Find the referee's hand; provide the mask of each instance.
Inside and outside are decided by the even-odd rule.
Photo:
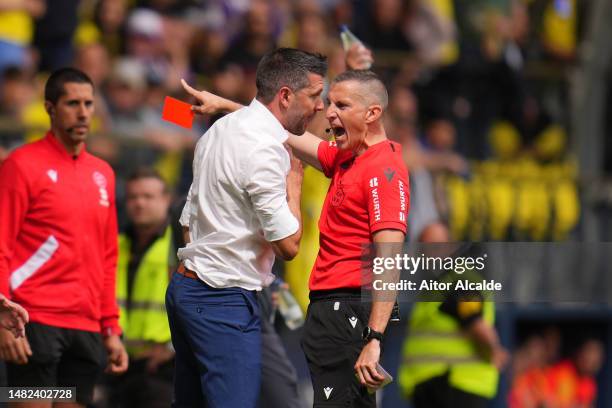
[[[375,389],[381,386],[385,378],[384,376],[378,373],[376,366],[379,361],[381,352],[379,339],[371,339],[364,347],[354,367],[357,377],[362,385]]]

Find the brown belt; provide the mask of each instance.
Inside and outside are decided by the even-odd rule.
[[[183,263],[181,262],[178,267],[176,272],[188,278],[196,280],[200,280],[196,273],[186,268],[185,267]]]

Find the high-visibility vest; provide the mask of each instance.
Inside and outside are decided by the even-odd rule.
[[[167,227],[162,237],[153,243],[144,255],[138,267],[131,291],[131,302],[129,311],[127,307],[127,297],[128,267],[130,256],[131,241],[124,233],[119,236],[119,249],[117,279],[117,299],[120,310],[120,324],[123,330],[125,344],[128,351],[132,355],[144,351],[149,344],[156,343],[166,343],[170,341],[171,337],[165,306],[165,295],[169,280],[169,257],[173,244],[171,227]]]
[[[310,274],[319,250],[319,234],[318,223],[325,196],[329,187],[329,180],[322,172],[311,166],[307,166],[304,170],[301,205],[302,223],[303,226],[300,250],[294,259],[285,263],[285,278],[292,292],[303,311],[306,312],[309,302],[309,290],[308,285]]]
[[[417,302],[414,306],[410,320],[408,336],[403,346],[403,359],[399,373],[399,384],[405,397],[410,397],[413,393],[415,386],[435,377],[443,375],[448,372],[450,385],[457,389],[487,398],[493,398],[496,394],[499,374],[498,370],[479,353],[478,344],[467,336],[462,330],[456,319],[440,311],[441,302]],[[494,325],[494,302],[486,301],[483,304],[483,317],[488,324]]]

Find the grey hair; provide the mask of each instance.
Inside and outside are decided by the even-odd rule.
[[[370,70],[347,70],[340,74],[333,80],[331,85],[347,81],[354,81],[364,86],[364,94],[360,95],[369,103],[374,102],[380,104],[384,110],[387,106],[389,97],[386,87],[377,74]],[[376,99],[373,102],[372,97]]]

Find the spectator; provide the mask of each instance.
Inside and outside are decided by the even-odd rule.
[[[597,385],[595,378],[602,366],[604,359],[604,348],[601,342],[594,338],[588,338],[578,347],[573,356],[554,365],[547,370],[546,397],[545,406],[560,408],[593,407],[597,397]]]
[[[414,0],[409,2],[407,16],[404,26],[404,31],[410,43],[414,45],[415,52],[420,61],[428,67],[454,63],[458,56],[458,45],[456,39],[456,29],[454,23],[454,6],[451,0],[432,2],[425,0]]]
[[[74,59],[74,52],[72,40],[78,24],[78,8],[79,0],[54,0],[51,7],[46,7],[45,12],[40,18],[36,20],[34,40],[35,45],[40,54],[39,70],[50,72],[62,67],[68,66]]]
[[[106,89],[107,98],[111,119],[111,131],[116,137],[118,142],[126,146],[138,147],[130,149],[122,149],[117,160],[118,174],[125,177],[138,167],[145,165],[161,166],[158,169],[169,184],[174,185],[178,179],[180,167],[180,154],[186,148],[193,146],[195,138],[191,131],[178,130],[173,126],[161,119],[161,103],[154,107],[146,105],[146,100],[151,88],[147,87],[145,69],[141,61],[131,58],[124,58],[116,61],[109,77]],[[159,91],[151,96],[154,101],[159,95]]]
[[[159,14],[151,10],[145,9],[136,9],[128,16],[127,25],[126,52],[128,56],[135,59],[140,62],[145,69],[145,74],[143,80],[154,83],[167,85],[173,81],[178,81],[170,76],[171,63],[166,53],[164,42],[165,35],[167,35],[163,19]],[[187,48],[185,43],[184,47]]]
[[[111,56],[115,57],[124,51],[125,45],[125,28],[127,12],[127,5],[125,0],[99,0],[96,4],[93,14],[93,20],[101,35],[101,42]]]
[[[8,1],[4,0],[0,2],[0,75],[7,67],[16,66],[31,69],[33,64],[29,55],[29,50],[34,34],[34,20],[42,16],[46,10],[46,0]]]
[[[548,350],[545,349],[546,343],[543,338],[538,336],[531,339],[527,344],[527,350],[531,350],[533,360],[529,362],[531,368],[527,369],[515,379],[509,398],[509,407],[514,408],[585,408],[595,406],[597,394],[597,386],[595,378],[603,363],[604,350],[601,342],[594,338],[589,338],[583,341],[575,351],[572,357],[547,365],[546,361]]]
[[[90,44],[80,46],[76,51],[76,56],[74,66],[82,71],[89,76],[97,89],[101,89],[109,75],[111,66],[109,54],[107,50],[101,43],[94,42]],[[107,105],[102,93],[96,93],[94,96],[96,109],[94,114],[93,131],[95,133],[109,131],[111,126],[111,120]]]
[[[387,120],[393,136],[402,145],[404,161],[410,170],[411,208],[412,215],[408,220],[408,240],[412,242],[447,242],[449,238],[449,233],[439,214],[434,185],[434,178],[437,172],[444,171],[456,172],[465,170],[467,163],[458,155],[451,152],[435,152],[424,147],[417,133],[418,103],[415,96],[408,88],[399,85],[394,87],[391,95],[389,113]]]
[[[308,13],[300,16],[297,21],[298,34],[297,35],[297,48],[310,52],[316,52],[323,53],[328,50],[330,41],[327,22],[323,15],[314,13]]]
[[[411,51],[413,47],[409,42],[403,31],[403,25],[406,14],[406,7],[407,3],[400,0],[371,0],[370,7],[366,14],[366,19],[364,24],[355,24],[355,34],[370,48],[377,50]],[[410,0],[413,2],[418,0]]]
[[[247,101],[252,99],[256,94],[255,81],[255,76],[257,64],[264,54],[274,49],[276,45],[276,41],[274,29],[273,11],[271,3],[265,0],[253,0],[245,17],[245,24],[244,29],[230,46],[227,53],[223,58],[224,62],[236,64],[243,68],[245,76],[245,80],[243,83],[243,90],[239,99]]]
[[[539,406],[541,402],[545,400],[546,378],[546,370],[547,366],[546,355],[546,343],[540,335],[529,337],[525,342],[514,354],[512,366],[512,373],[513,377],[511,389],[508,398],[508,404],[510,408],[535,408]]]
[[[34,97],[35,90],[32,84],[31,76],[22,68],[16,67],[10,67],[3,72],[0,78],[0,163],[4,160],[10,151],[23,143],[25,139],[26,131],[24,121],[24,111]]]

